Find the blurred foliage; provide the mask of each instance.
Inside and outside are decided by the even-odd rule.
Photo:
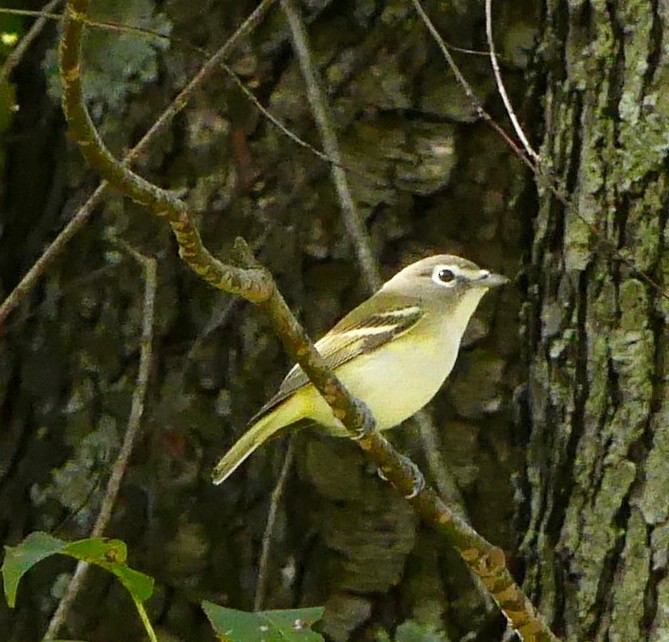
[[[378,632],[376,638],[378,642],[450,642],[450,638],[443,633],[429,626],[424,626],[415,621],[411,620],[403,623],[398,626],[392,639],[385,631]]]
[[[16,45],[24,35],[26,30],[24,17],[5,14],[0,12],[0,68],[4,65]],[[0,137],[5,136],[11,127],[16,107],[16,85],[7,78],[0,85]],[[0,145],[0,173],[5,171],[6,151],[4,146]],[[0,3],[0,8],[5,4]]]

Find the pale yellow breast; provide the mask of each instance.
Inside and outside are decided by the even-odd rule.
[[[365,402],[375,416],[379,429],[384,430],[396,426],[425,406],[436,394],[453,368],[460,346],[460,341],[467,324],[483,295],[483,291],[473,291],[451,315],[434,315],[426,320],[430,327],[415,329],[367,355],[358,357],[337,369],[336,373],[350,392]],[[308,403],[311,417],[337,434],[346,434],[343,428],[334,417],[324,400],[311,388]]]

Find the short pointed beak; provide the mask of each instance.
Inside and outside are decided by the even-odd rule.
[[[482,270],[478,280],[476,281],[481,285],[489,288],[501,286],[506,284],[510,282],[510,279],[508,277],[498,274],[489,272],[486,270]]]

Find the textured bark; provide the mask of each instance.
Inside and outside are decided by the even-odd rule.
[[[668,227],[669,185],[666,162],[669,151],[669,53],[667,49],[669,26],[666,4],[642,0],[614,2],[548,2],[541,48],[546,72],[544,157],[572,194],[580,218],[557,203],[543,188],[536,223],[526,321],[530,361],[529,392],[532,430],[528,452],[529,528],[523,545],[529,563],[526,585],[557,632],[568,640],[665,641],[669,635],[669,578],[666,570],[669,535],[669,389],[667,384],[669,303],[665,297],[609,249],[613,247],[667,291],[669,271]],[[606,242],[592,236],[593,227]]]

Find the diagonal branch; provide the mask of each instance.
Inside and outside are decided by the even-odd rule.
[[[324,151],[334,162],[330,166],[333,179],[342,209],[344,221],[348,233],[354,244],[356,254],[369,290],[373,291],[379,288],[381,284],[380,274],[374,258],[364,225],[356,208],[343,167],[338,141],[320,84],[315,73],[304,24],[293,0],[281,0],[281,6],[289,24],[293,44],[307,88],[307,96],[322,139]]]
[[[127,246],[126,250],[140,263],[144,276],[144,297],[142,321],[142,333],[140,347],[140,358],[136,384],[133,391],[131,407],[124,439],[112,469],[96,520],[88,537],[102,537],[111,518],[112,511],[117,498],[123,476],[140,429],[149,377],[153,348],[153,333],[157,279],[156,261],[140,254]],[[90,567],[88,563],[79,561],[62,598],[50,621],[44,640],[53,639],[64,624],[75,600],[82,588]]]
[[[485,0],[486,30],[490,58],[493,71],[498,90],[510,120],[519,139],[528,155],[538,166],[540,162],[540,157],[531,145],[524,132],[517,117],[509,98],[502,78],[499,64],[495,49],[494,42],[492,24],[492,0]]]
[[[0,70],[0,85],[5,83],[13,70],[20,62],[32,43],[40,34],[51,14],[63,0],[51,0],[48,4],[44,6],[43,11],[39,12],[39,16],[18,44],[8,56]]]
[[[291,312],[268,271],[257,264],[245,242],[239,239],[237,246],[242,268],[226,265],[214,258],[202,245],[200,237],[192,223],[186,205],[174,196],[132,173],[114,159],[105,147],[95,129],[84,104],[81,82],[80,54],[83,26],[88,0],[68,0],[61,49],[61,75],[64,87],[64,109],[73,134],[88,162],[112,184],[156,214],[165,217],[172,227],[180,247],[180,254],[190,267],[215,287],[240,295],[255,303],[267,316],[290,356],[298,363],[332,409],[335,415],[396,488],[409,499],[415,511],[452,544],[491,593],[515,629],[528,641],[548,642],[556,639],[513,579],[505,565],[503,552],[489,543],[460,518],[450,512],[432,489],[426,487],[416,493],[413,469],[374,428],[374,420],[364,404],[352,397],[329,369]]]
[[[276,0],[263,0],[215,54],[210,58],[177,96],[133,149],[126,156],[123,162],[127,165],[136,160],[158,133],[164,130],[173,119],[186,105],[192,94],[217,70],[219,66],[232,51],[242,37],[250,32]],[[97,188],[62,231],[0,305],[0,326],[37,283],[42,275],[61,253],[70,241],[84,226],[107,192],[109,185],[108,181],[103,181]]]

